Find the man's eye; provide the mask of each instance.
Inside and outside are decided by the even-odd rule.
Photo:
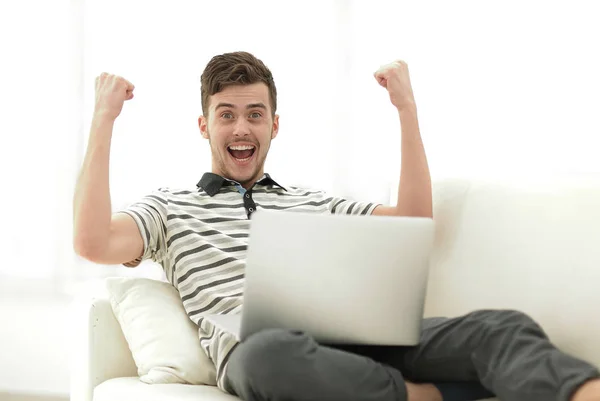
[[[250,116],[254,119],[259,118],[262,116],[261,113],[257,112],[252,112]]]
[[[233,118],[233,117],[232,113],[226,112],[224,113],[222,113],[221,117],[225,119],[229,119]]]

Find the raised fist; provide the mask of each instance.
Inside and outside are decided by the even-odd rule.
[[[103,73],[95,79],[95,113],[114,119],[118,117],[121,112],[124,102],[133,98],[134,85],[130,82],[122,77],[107,73]]]
[[[402,59],[388,64],[384,65],[374,73],[374,75],[377,81],[382,87],[386,88],[389,94],[391,102],[399,111],[408,107],[414,107],[415,102],[407,64]]]

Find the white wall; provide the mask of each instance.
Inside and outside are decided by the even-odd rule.
[[[4,292],[0,300],[0,317],[2,324],[0,332],[0,393],[27,393],[32,394],[67,395],[69,391],[69,357],[68,352],[69,330],[69,305],[67,300],[63,298],[43,296],[27,297],[20,295],[7,296]]]

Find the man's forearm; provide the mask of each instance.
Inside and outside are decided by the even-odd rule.
[[[99,115],[95,115],[92,123],[88,146],[86,154],[77,184],[74,199],[74,246],[78,254],[90,256],[100,251],[107,242],[110,234],[111,204],[109,186],[109,166],[110,148],[114,119]]]
[[[405,216],[432,217],[432,196],[431,179],[424,147],[420,133],[418,122],[416,106],[404,108],[398,111],[401,125],[401,167],[399,187],[398,191],[397,210],[399,215]]]

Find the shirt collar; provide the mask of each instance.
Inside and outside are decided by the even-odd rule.
[[[219,175],[212,173],[208,172],[202,175],[201,180],[197,183],[197,187],[204,189],[209,196],[213,196],[218,193],[221,188],[225,186],[229,186],[239,184],[238,182],[231,180],[225,178]],[[279,184],[274,180],[269,176],[271,175],[265,173],[254,185],[260,184],[261,185],[272,185],[277,186],[281,188],[287,192],[287,189]]]

